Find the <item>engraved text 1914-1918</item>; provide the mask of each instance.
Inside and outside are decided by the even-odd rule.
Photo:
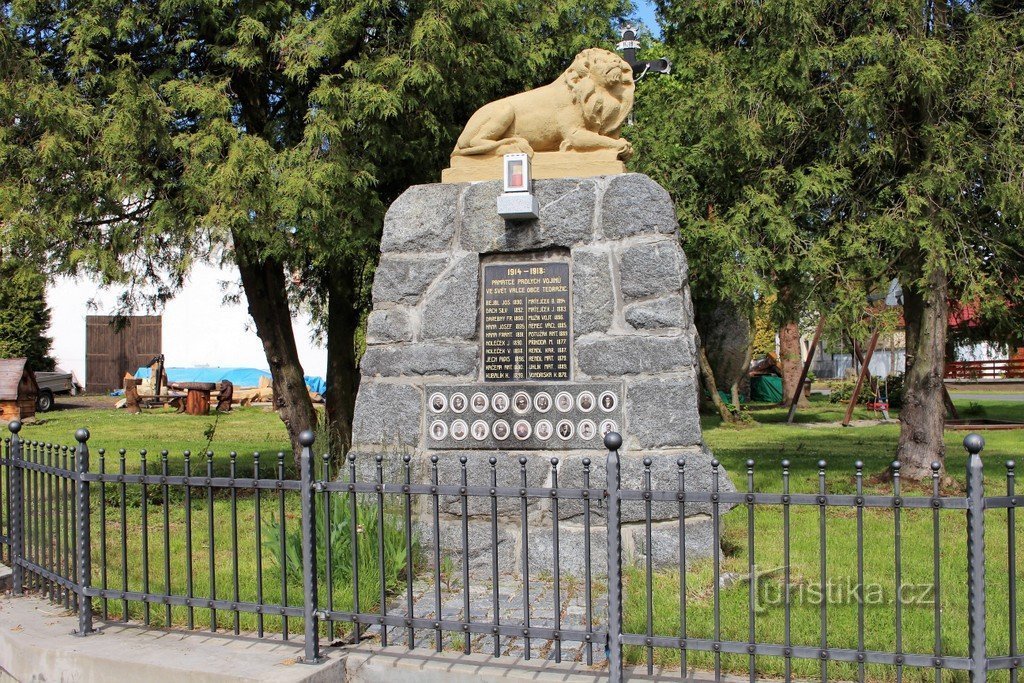
[[[570,377],[570,350],[571,328],[570,323],[569,264],[565,262],[522,262],[484,265],[483,278],[483,356],[485,381],[568,381]]]

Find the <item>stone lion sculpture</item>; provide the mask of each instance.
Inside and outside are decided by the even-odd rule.
[[[631,143],[619,137],[621,127],[632,108],[635,86],[630,65],[613,52],[598,48],[590,48],[579,53],[571,65],[558,79],[547,85],[486,104],[472,115],[458,140],[451,156],[497,156],[518,152],[530,154],[534,152],[614,150],[618,159],[627,160],[632,153]]]

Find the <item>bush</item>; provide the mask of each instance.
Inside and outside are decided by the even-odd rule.
[[[884,378],[876,377],[872,380],[878,387],[878,398],[881,399],[887,396],[890,409],[898,409],[903,406],[904,396],[904,373],[897,373]],[[856,378],[831,380],[826,383],[831,390],[829,397],[830,403],[848,403],[856,385]],[[866,404],[875,400],[875,394],[867,384],[862,387],[858,400],[859,405]]]
[[[830,390],[829,399],[830,403],[848,403],[856,385],[856,379],[838,379],[828,381],[827,384]],[[863,387],[858,398],[858,404],[865,404],[873,398],[870,390],[866,391]]]
[[[904,384],[905,377],[904,373],[891,374],[886,380],[879,379],[879,382],[885,382],[885,388],[887,391],[890,410],[903,408],[905,387]]]
[[[987,410],[985,406],[974,401],[970,401],[969,405],[965,408],[961,408],[960,411],[961,416],[973,418],[982,418],[987,417]]]

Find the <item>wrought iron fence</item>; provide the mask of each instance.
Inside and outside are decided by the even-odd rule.
[[[355,643],[371,628],[385,647],[398,641],[411,648],[423,634],[441,652],[445,638],[466,652],[485,650],[501,657],[503,643],[519,641],[524,655],[561,660],[564,643],[577,643],[588,665],[606,656],[611,681],[623,678],[623,647],[635,647],[651,673],[657,651],[678,652],[680,677],[688,677],[692,652],[710,656],[716,677],[723,674],[723,656],[747,656],[750,680],[755,680],[758,657],[779,658],[791,680],[794,660],[818,660],[821,680],[828,680],[830,662],[850,663],[863,681],[869,664],[894,667],[899,680],[905,668],[932,669],[937,681],[948,671],[966,671],[974,682],[1000,670],[1016,683],[1022,663],[1018,642],[1016,510],[1024,499],[1015,493],[1015,462],[1005,463],[1005,495],[983,495],[982,438],[972,434],[963,441],[968,453],[966,495],[944,495],[936,464],[929,495],[903,495],[899,463],[893,463],[891,495],[865,494],[863,464],[856,464],[852,494],[829,492],[824,461],[818,462],[816,493],[790,493],[790,462],[782,461],[780,493],[755,491],[753,461],[747,461],[746,486],[735,490],[721,484],[719,463],[713,461],[710,491],[687,490],[685,461],[678,461],[676,489],[654,489],[647,459],[639,486],[622,486],[618,434],[608,434],[604,487],[591,483],[591,460],[582,459],[581,487],[559,486],[559,461],[552,459],[548,486],[529,485],[526,458],[520,458],[518,485],[499,485],[497,458],[489,458],[488,485],[470,485],[466,457],[460,460],[458,482],[440,481],[438,456],[432,456],[427,482],[415,480],[410,456],[404,456],[396,481],[386,481],[382,457],[361,481],[354,455],[344,464],[345,478],[337,479],[326,456],[314,457],[312,432],[304,432],[298,479],[287,478],[284,453],[267,468],[254,453],[251,474],[238,470],[238,455],[230,453],[227,472],[216,472],[213,452],[202,455],[198,466],[186,451],[178,468],[163,450],[154,469],[142,450],[137,472],[127,470],[125,450],[111,458],[102,449],[93,468],[86,429],[78,430],[73,447],[21,440],[19,422],[13,422],[0,461],[0,555],[13,569],[13,594],[31,589],[78,612],[80,636],[92,632],[95,609],[103,620],[136,616],[149,625],[157,609],[161,625],[196,628],[201,613],[213,631],[226,622],[236,634],[251,623],[259,637],[279,629],[283,639],[302,628],[306,664],[320,661],[322,635],[333,637],[339,624],[348,625]],[[868,648],[865,633],[865,515],[881,511],[891,515],[895,586],[903,590],[903,515],[930,510],[934,644],[930,651],[907,651],[903,645],[903,600],[894,601],[894,642],[886,652]],[[839,647],[830,638],[828,600],[820,600],[817,643],[799,642],[793,637],[791,556],[795,512],[805,509],[816,518],[819,581],[826,583],[830,512],[842,511],[855,517],[856,646]],[[723,513],[733,507],[745,512],[747,570],[746,639],[727,638],[723,627],[721,554],[711,553],[711,633],[698,638],[689,623],[686,505],[709,506],[714,549],[720,546]],[[782,518],[781,542],[784,635],[780,642],[765,642],[758,634],[755,510],[777,510]],[[670,634],[655,627],[654,505],[678,506],[678,624]],[[1005,650],[992,654],[986,646],[986,510],[1005,510],[1008,639]],[[581,614],[563,617],[566,602],[560,559],[560,503],[582,514],[583,600]],[[624,626],[623,505],[640,506],[644,553],[639,568],[643,630]],[[499,506],[519,524],[519,610],[503,610],[500,598]],[[471,573],[470,503],[489,511],[488,616],[475,615],[471,586],[482,579]],[[443,537],[439,512],[442,501],[456,501],[459,521],[454,554],[461,572],[461,609],[445,611],[442,601]],[[966,589],[968,620],[965,653],[946,652],[941,594]],[[939,539],[952,528],[966,534],[966,576],[944,576]],[[425,532],[429,594],[414,597],[419,527]],[[537,602],[531,602],[531,571],[550,582],[550,610],[537,620]],[[550,533],[552,566],[538,568],[531,554],[531,534]],[[384,578],[385,556],[397,543],[404,584],[396,593]],[[242,525],[250,538],[255,577],[239,571]],[[546,500],[549,528],[538,529],[529,505]],[[607,540],[592,548],[596,509],[600,508]],[[154,582],[150,541],[156,535],[160,565]],[[225,562],[230,562],[230,587],[217,586]],[[367,594],[367,568],[378,573],[373,595]],[[339,576],[347,585],[347,598],[335,600]],[[252,510],[251,519],[238,513],[242,499]],[[373,519],[372,538],[359,539]],[[595,589],[608,591],[606,599],[595,598]]]

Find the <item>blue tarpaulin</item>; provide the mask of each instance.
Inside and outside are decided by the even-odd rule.
[[[304,380],[307,386],[310,390],[324,396],[327,389],[326,383],[323,378],[316,376],[304,376]]]
[[[165,370],[169,383],[190,382],[199,382],[218,383],[223,380],[227,380],[237,387],[255,387],[259,385],[260,379],[265,377],[269,379],[271,375],[268,371],[251,368],[208,367],[192,368],[179,368],[167,367]],[[305,382],[309,390],[323,395],[326,390],[326,384],[323,378],[315,376],[304,376]],[[151,371],[149,367],[140,367],[135,374],[135,378],[146,379],[150,377]]]

